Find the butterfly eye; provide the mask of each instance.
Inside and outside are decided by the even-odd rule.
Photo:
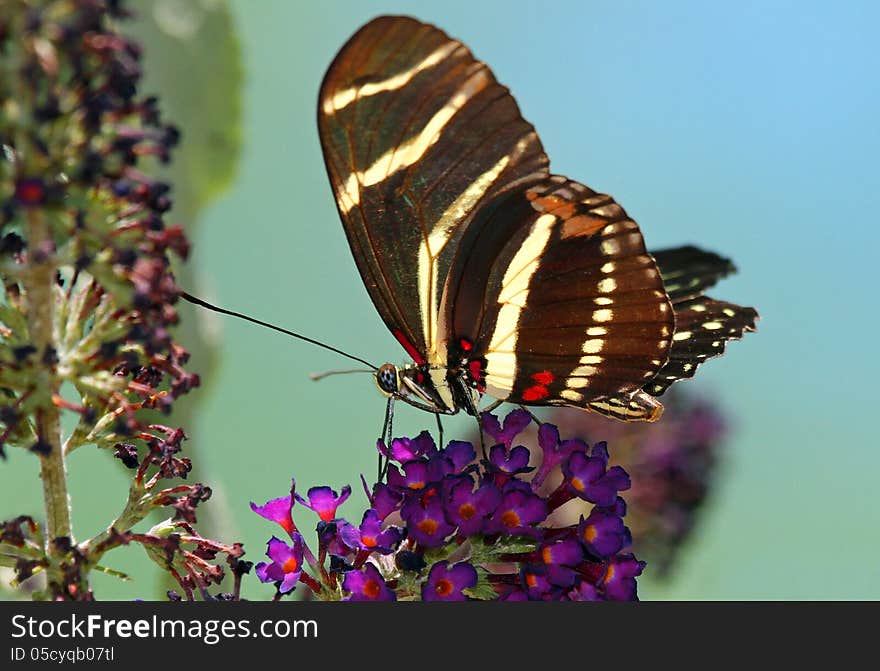
[[[384,393],[389,395],[399,393],[398,370],[393,364],[385,363],[376,371],[376,382],[380,390]]]

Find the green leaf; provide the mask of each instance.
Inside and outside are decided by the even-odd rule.
[[[167,175],[173,185],[174,213],[188,219],[229,186],[234,178],[241,145],[241,95],[243,79],[240,48],[231,14],[226,3],[215,0],[136,0],[130,4],[137,15],[135,21],[123,25],[124,31],[139,41],[144,49],[144,74],[141,94],[159,94],[163,120],[177,126],[182,131],[181,144],[175,151]]]
[[[509,538],[500,538],[491,548],[492,552],[504,554],[516,554],[532,552],[536,549],[537,545],[535,541],[524,537],[511,537]]]
[[[481,600],[495,600],[499,596],[488,580],[488,572],[481,567],[477,567],[478,579],[477,584],[472,588],[463,590],[464,594],[474,599]]]

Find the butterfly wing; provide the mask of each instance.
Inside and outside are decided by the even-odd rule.
[[[657,419],[663,406],[641,388],[667,362],[674,326],[672,307],[654,258],[647,252],[638,226],[610,196],[599,194],[581,184],[556,176],[493,202],[472,222],[462,241],[445,288],[441,322],[449,362],[456,362],[477,386],[496,398],[532,405],[568,405],[587,408],[626,419]]]
[[[523,119],[509,91],[498,83],[486,65],[475,60],[467,48],[438,29],[406,17],[379,17],[362,27],[340,51],[327,72],[320,91],[318,115],[320,137],[328,173],[345,231],[364,284],[386,325],[417,363],[437,362],[437,316],[442,286],[460,238],[476,210],[506,191],[546,177],[548,160],[533,127]]]

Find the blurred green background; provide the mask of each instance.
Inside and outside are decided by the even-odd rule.
[[[176,197],[189,204],[173,212],[189,229],[195,247],[185,279],[192,293],[310,335],[373,361],[405,362],[405,354],[383,326],[357,276],[327,182],[315,122],[317,89],[338,47],[363,23],[380,13],[407,13],[438,25],[486,60],[540,133],[555,170],[613,195],[640,224],[650,248],[695,243],[734,258],[741,272],[713,292],[720,298],[757,307],[762,315],[758,333],[730,346],[727,355],[703,368],[690,390],[717,398],[734,425],[722,475],[694,539],[668,582],[640,581],[642,599],[880,599],[880,508],[875,491],[880,459],[875,431],[878,312],[876,269],[880,97],[876,35],[880,6],[871,2],[553,2],[299,2],[238,0],[229,4],[228,26],[239,44],[213,33],[190,55],[152,56],[162,68],[151,73],[150,90],[196,88],[165,113],[183,125],[184,153],[189,139],[216,127],[205,141],[214,148],[215,192],[191,175]],[[353,484],[356,492],[341,512],[358,518],[364,505],[358,475],[372,475],[384,401],[366,375],[311,382],[307,374],[346,365],[331,354],[244,323],[189,311],[185,343],[198,351],[204,387],[194,394],[188,448],[196,450],[200,477],[214,487],[212,530],[225,540],[243,540],[250,558],[258,562],[275,527],[249,512],[248,503],[284,495],[294,475],[300,486]],[[127,477],[109,457],[82,449],[70,459],[77,535],[85,538],[105,525],[125,496]],[[36,460],[15,450],[0,468],[0,517],[41,512]],[[141,3],[145,17],[186,39],[199,36],[210,13],[224,10],[216,1],[158,0]],[[94,588],[102,599],[155,595],[138,548],[108,555],[112,566],[139,576],[135,584],[97,575]],[[433,417],[401,406],[394,431],[404,435],[433,427]],[[460,416],[444,424],[451,435],[470,432],[472,419]],[[249,578],[244,595],[268,599],[273,589]],[[115,494],[94,496],[98,483],[110,482]]]

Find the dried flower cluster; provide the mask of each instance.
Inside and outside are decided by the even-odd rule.
[[[114,0],[11,0],[0,4],[0,264],[4,293],[0,312],[0,453],[11,447],[28,449],[40,460],[47,519],[44,526],[27,517],[6,522],[0,533],[0,563],[16,568],[18,581],[43,570],[49,579],[42,598],[91,599],[87,576],[107,550],[130,541],[143,544],[159,563],[176,575],[188,597],[220,581],[224,569],[211,561],[222,552],[238,574],[245,569],[240,546],[220,544],[200,537],[193,529],[195,507],[210,496],[210,489],[199,485],[166,485],[165,481],[186,477],[192,466],[180,453],[184,430],[159,422],[153,409],[169,412],[173,400],[199,384],[198,376],[183,369],[189,355],[171,339],[178,289],[169,268],[171,254],[186,258],[189,243],[180,227],[166,225],[165,216],[170,207],[169,185],[149,176],[150,163],[167,161],[179,133],[161,120],[156,97],[138,97],[140,47],[115,32],[114,23],[126,15]],[[70,522],[65,457],[86,444],[105,449],[135,471],[128,502],[105,533],[77,543]],[[172,516],[145,535],[131,532],[132,526],[162,507]],[[62,431],[62,413],[75,413],[77,426],[66,435]]]

